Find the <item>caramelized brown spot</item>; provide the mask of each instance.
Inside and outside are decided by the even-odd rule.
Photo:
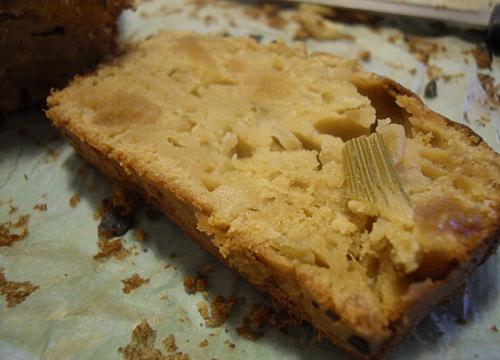
[[[454,256],[444,250],[432,250],[430,251],[426,251],[419,256],[419,268],[408,276],[408,279],[412,282],[419,282],[429,278],[435,281],[445,278],[449,272],[458,266],[459,261],[450,256]]]
[[[99,125],[114,126],[129,126],[135,123],[152,123],[158,119],[161,114],[161,110],[160,107],[141,95],[124,92],[114,94],[111,98],[107,99],[97,100],[94,106],[97,116],[94,122]]]
[[[416,220],[419,227],[427,232],[433,232],[443,234],[450,234],[466,240],[479,236],[482,229],[484,229],[484,225],[481,216],[471,209],[467,209],[457,200],[446,198],[439,198],[416,208]]]

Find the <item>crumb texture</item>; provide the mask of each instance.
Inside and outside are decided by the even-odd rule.
[[[120,347],[118,350],[123,356],[124,360],[189,360],[190,358],[187,353],[179,352],[174,352],[167,350],[168,354],[163,354],[162,351],[155,347],[156,337],[156,332],[145,319],[133,329],[130,343],[124,347]],[[175,338],[173,347],[175,347]]]
[[[40,287],[37,285],[33,285],[30,281],[16,282],[7,280],[4,273],[4,269],[0,268],[0,295],[4,295],[6,297],[7,307],[12,308],[26,300],[26,298]]]
[[[142,278],[136,273],[133,274],[133,275],[127,278],[122,280],[123,285],[122,288],[123,293],[128,294],[132,292],[134,290],[145,284],[149,283],[150,280],[146,278]]]
[[[104,152],[130,172],[148,180],[146,191],[154,196],[166,188],[197,208],[197,229],[213,237],[213,243],[228,263],[256,284],[269,289],[285,303],[292,300],[320,327],[334,333],[364,355],[372,350],[368,342],[381,343],[391,335],[391,326],[414,301],[413,296],[420,285],[439,281],[468,258],[484,239],[492,236],[499,222],[500,196],[500,159],[472,133],[427,110],[415,96],[386,79],[361,71],[355,63],[322,53],[308,54],[302,46],[288,47],[281,43],[259,45],[252,39],[221,38],[170,31],[149,39],[111,65],[101,67],[94,75],[76,79],[69,88],[50,96],[48,115],[56,124]],[[374,132],[380,134],[389,151],[394,168],[411,207],[407,221],[394,221],[365,202],[351,199],[346,190],[346,164],[341,155],[346,141]]]
[[[26,238],[29,234],[28,229],[30,215],[20,215],[17,221],[14,222],[10,221],[0,224],[0,246],[10,246],[16,242],[20,241]],[[11,207],[11,213],[17,212],[17,208]],[[12,209],[16,209],[14,212]]]

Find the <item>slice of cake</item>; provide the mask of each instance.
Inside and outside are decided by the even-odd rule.
[[[138,192],[161,209],[199,243],[297,317],[309,321],[322,334],[342,348],[362,358],[383,354],[443,298],[452,294],[471,271],[495,249],[500,223],[500,158],[470,130],[428,110],[414,94],[390,80],[360,70],[355,63],[322,53],[307,54],[302,46],[288,47],[280,43],[260,45],[251,39],[223,38],[167,31],[145,41],[130,52],[85,77],[76,77],[68,87],[49,96],[47,114],[80,154],[114,180]]]
[[[106,55],[113,53],[116,48],[117,32],[117,19],[122,10],[130,6],[132,0],[88,0],[84,1],[69,0],[34,1],[28,0],[1,0],[0,8],[0,111],[12,111],[28,105],[42,104],[51,87],[62,87],[76,74],[88,69]]]

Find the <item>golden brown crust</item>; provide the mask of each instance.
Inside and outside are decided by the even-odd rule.
[[[168,174],[154,174],[143,164],[128,157],[126,153],[111,148],[90,135],[68,117],[76,115],[57,110],[57,106],[66,99],[64,91],[49,99],[49,116],[54,123],[72,143],[76,150],[91,163],[116,181],[138,192],[148,201],[156,205],[204,248],[249,280],[255,287],[270,294],[275,302],[298,318],[311,322],[321,334],[331,339],[336,345],[360,358],[379,356],[388,351],[393,344],[407,333],[415,323],[421,320],[437,303],[451,294],[460,286],[465,276],[498,245],[499,225],[495,223],[489,224],[488,234],[472,248],[468,249],[465,260],[443,279],[433,281],[428,280],[411,285],[395,318],[390,319],[389,335],[363,339],[357,335],[351,335],[353,331],[336,320],[332,326],[330,319],[337,314],[327,314],[316,306],[311,295],[304,292],[301,275],[292,267],[281,264],[275,256],[266,254],[266,249],[247,249],[243,246],[233,248],[229,256],[222,256],[212,236],[199,229],[200,223],[213,212],[211,207],[184,189]],[[496,154],[470,130],[428,110],[415,94],[393,81],[368,73],[354,72],[352,82],[360,89],[373,86],[385,96],[384,101],[392,99],[392,105],[407,112],[406,117],[418,115],[424,118],[423,122],[448,127],[459,133],[471,146],[476,146],[496,160]],[[71,85],[77,85],[82,79],[77,77]],[[496,208],[497,218],[500,218],[500,209]]]

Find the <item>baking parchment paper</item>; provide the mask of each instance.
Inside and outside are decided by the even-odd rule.
[[[164,218],[152,220],[146,216],[144,208],[139,209],[135,228],[146,230],[146,242],[138,241],[132,229],[125,237],[125,246],[133,249],[133,254],[122,260],[113,258],[97,261],[92,258],[97,252],[97,221],[93,216],[104,198],[110,196],[111,183],[86,164],[49,124],[42,112],[31,111],[3,117],[0,124],[0,222],[16,221],[21,214],[30,214],[28,237],[8,247],[0,247],[0,264],[8,281],[28,281],[40,287],[18,305],[10,309],[0,297],[0,359],[109,359],[122,357],[117,348],[128,345],[133,328],[144,319],[157,331],[157,348],[161,348],[161,338],[174,333],[179,351],[188,353],[191,359],[333,359],[347,358],[327,340],[316,341],[314,331],[307,324],[288,328],[287,333],[275,328],[268,329],[262,338],[252,341],[239,336],[236,330],[253,303],[268,303],[268,298],[255,291],[244,281],[199,248],[173,224]],[[429,107],[454,120],[470,126],[494,148],[500,150],[500,111],[488,98],[478,79],[478,72],[500,78],[500,60],[495,58],[490,69],[478,69],[470,51],[478,44],[452,35],[435,35],[433,23],[411,22],[392,19],[390,25],[376,30],[368,24],[338,24],[341,31],[353,38],[322,41],[309,39],[304,42],[309,51],[321,50],[356,59],[361,51],[368,50],[372,58],[362,64],[366,69],[395,79],[421,96],[429,79],[428,66],[433,65],[452,77],[446,82],[442,77],[437,80],[438,97],[424,100]],[[390,355],[390,359],[500,359],[500,335],[494,326],[500,326],[499,256],[492,256],[469,280],[464,294],[456,297],[447,309],[438,308]],[[279,14],[289,22],[283,29],[270,26],[265,16],[248,17],[250,3],[172,0],[142,2],[135,11],[128,11],[122,16],[120,25],[123,42],[137,41],[162,29],[176,29],[233,35],[259,35],[264,43],[280,39],[290,43],[298,25],[293,20],[295,10],[286,10]],[[206,328],[197,309],[197,302],[206,300],[202,294],[189,295],[183,290],[184,275],[196,276],[196,271],[210,264],[208,302],[217,295],[243,297],[246,303],[235,306],[225,324],[218,328]],[[446,48],[430,55],[428,65],[419,62],[408,49],[403,35],[416,33]],[[151,281],[128,294],[123,294],[121,281],[135,273]],[[71,207],[68,200],[77,193],[81,200],[75,208]],[[33,209],[36,204],[47,204],[46,212]],[[207,338],[208,347],[198,345]],[[18,207],[17,212],[11,213],[11,206]]]

